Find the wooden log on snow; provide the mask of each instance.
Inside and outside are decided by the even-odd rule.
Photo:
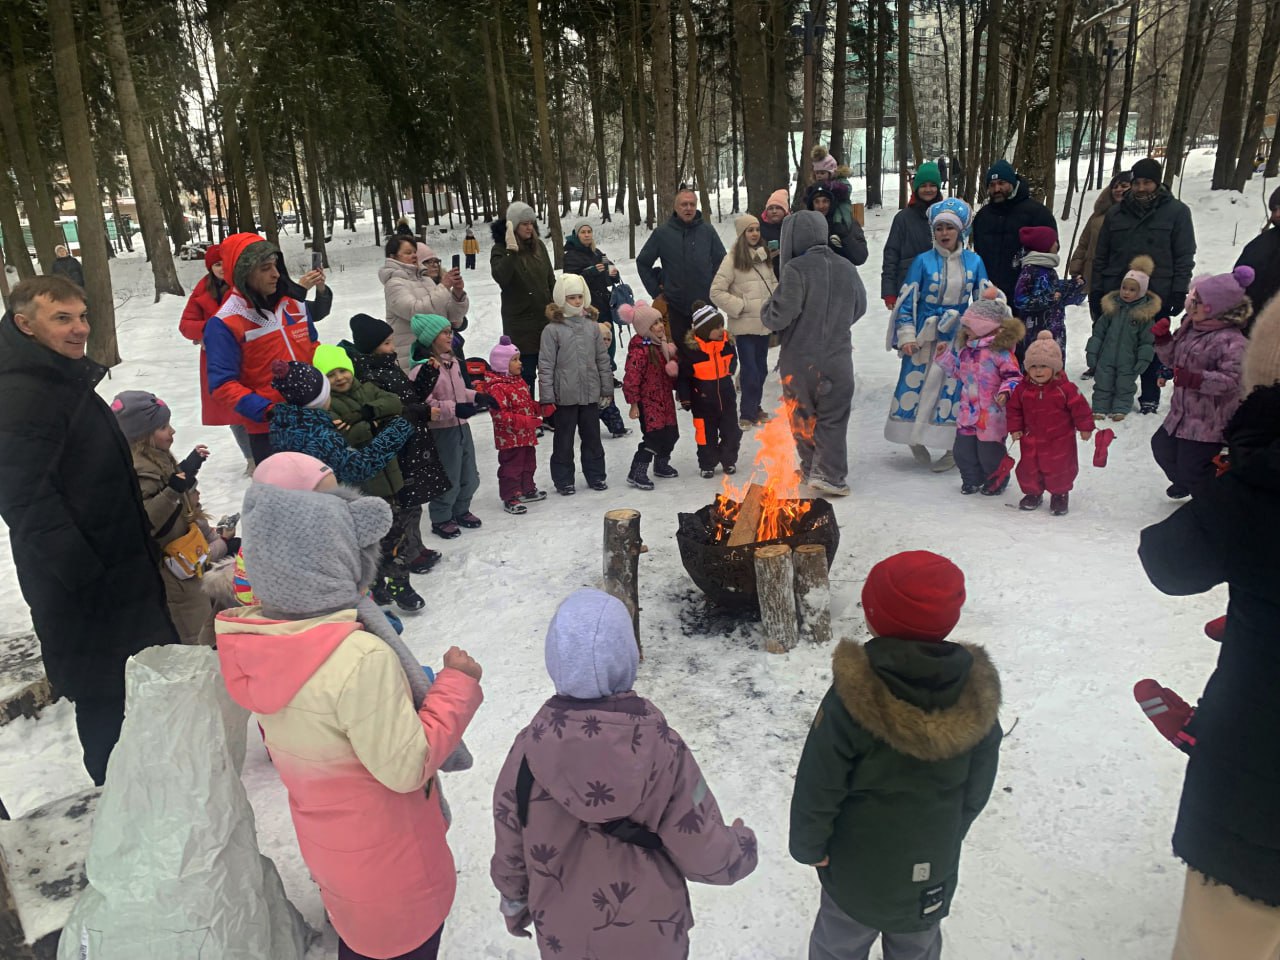
[[[733,547],[754,543],[758,538],[757,533],[760,523],[763,507],[762,499],[766,489],[760,484],[753,483],[749,485],[747,494],[743,501],[728,540],[728,546]]]
[[[800,638],[810,643],[827,644],[831,639],[830,594],[826,548],[820,544],[805,544],[797,547],[794,553],[794,588]]]
[[[798,629],[794,588],[794,568],[791,548],[785,544],[773,544],[758,548],[755,552],[754,562],[756,572],[758,601],[766,634],[766,649],[771,653],[784,653],[795,647],[798,640]]]
[[[606,512],[604,520],[603,589],[623,603],[631,617],[635,632],[637,647],[643,657],[639,626],[638,581],[638,557],[644,549],[640,532],[640,512],[632,509],[619,509]]]

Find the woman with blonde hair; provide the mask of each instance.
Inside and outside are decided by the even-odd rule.
[[[749,213],[736,218],[737,241],[728,255],[724,257],[710,287],[711,302],[723,312],[737,347],[740,375],[740,426],[744,428],[760,425],[770,418],[760,405],[768,367],[769,332],[761,320],[761,311],[778,284],[770,266],[767,248],[761,232],[760,220]]]

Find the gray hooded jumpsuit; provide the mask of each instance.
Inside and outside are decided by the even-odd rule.
[[[778,365],[785,397],[797,403],[792,422],[801,468],[806,477],[817,477],[835,485],[844,484],[847,472],[847,431],[854,389],[851,326],[866,313],[866,291],[854,265],[828,247],[826,218],[814,211],[801,211],[783,220],[780,245],[780,283],[763,308],[761,320],[768,329],[781,332],[781,351]]]

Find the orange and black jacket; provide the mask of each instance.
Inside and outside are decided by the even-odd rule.
[[[731,339],[707,341],[697,337],[691,331],[686,338],[686,349],[681,356],[677,387],[677,394],[682,404],[691,403],[696,412],[735,408],[736,398],[732,377],[736,369],[736,353]]]

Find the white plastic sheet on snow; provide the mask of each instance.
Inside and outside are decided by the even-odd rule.
[[[89,884],[73,910],[59,943],[58,960],[300,960],[306,952],[309,929],[286,896],[274,864],[259,853],[253,812],[240,777],[245,755],[246,711],[234,704],[226,693],[214,651],[205,647],[166,646],[149,648],[130,660],[126,672],[127,714],[121,738],[110,759],[107,780],[98,807],[87,865]]]

